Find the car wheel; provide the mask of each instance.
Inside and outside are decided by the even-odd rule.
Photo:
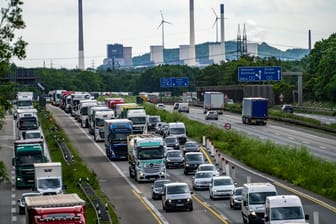
[[[210,199],[213,199],[213,197],[211,193],[210,194]]]
[[[230,199],[230,208],[233,208],[234,207],[232,201]]]
[[[193,211],[193,207],[192,205],[189,209],[190,212]]]

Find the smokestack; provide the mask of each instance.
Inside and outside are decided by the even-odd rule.
[[[309,30],[308,33],[308,48],[310,52],[311,49],[311,30]]]
[[[79,50],[78,67],[80,70],[84,70],[85,69],[84,62],[84,51],[83,34],[83,25],[82,4],[82,0],[78,0],[78,16],[79,26],[78,25],[79,34],[78,32],[79,37],[78,44]]]
[[[222,61],[225,61],[225,34],[224,17],[224,4],[220,4],[220,14],[221,30],[221,51]]]
[[[190,14],[190,39],[189,52],[190,50],[189,57],[189,65],[193,66],[194,65],[195,65],[196,58],[195,49],[195,40],[194,23],[194,0],[190,0],[189,4],[190,8],[189,12]]]

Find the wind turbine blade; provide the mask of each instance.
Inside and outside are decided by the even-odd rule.
[[[164,22],[163,19],[157,28],[158,30],[163,24]]]
[[[216,11],[212,8],[212,10],[216,18],[216,20],[219,18],[217,14],[216,15]]]
[[[164,20],[163,14],[161,9],[160,12],[162,20]]]

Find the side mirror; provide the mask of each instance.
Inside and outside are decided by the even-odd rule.
[[[269,217],[267,216],[264,217],[265,222],[269,222]]]
[[[247,201],[243,201],[243,205],[246,206],[247,206]]]
[[[305,220],[309,220],[310,218],[309,214],[305,214]]]
[[[15,166],[15,158],[12,158],[12,166]]]

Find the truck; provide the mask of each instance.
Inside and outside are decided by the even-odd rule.
[[[165,155],[165,148],[164,143],[162,138],[152,134],[140,134],[136,135],[129,135],[127,139],[128,149],[128,153],[129,173],[130,177],[135,179],[135,181],[139,182],[144,181],[148,181],[153,179],[164,178],[166,177],[166,170],[164,161]]]
[[[33,163],[43,163],[48,161],[45,155],[44,148],[44,143],[42,139],[34,140],[16,140],[14,143],[14,157],[12,160],[12,164],[15,169],[16,179],[15,177],[16,188],[30,188],[34,187],[35,182],[34,167]]]
[[[78,113],[79,116],[79,110],[78,112],[79,106],[79,104],[81,100],[87,99],[91,99],[91,95],[89,93],[81,92],[76,92],[72,94],[71,95],[71,100],[70,105],[71,105],[69,109],[72,116],[76,117]]]
[[[119,104],[124,104],[125,102],[124,98],[106,98],[105,101],[106,106],[115,111],[116,109],[116,105]]]
[[[127,115],[125,117],[121,116],[121,117],[129,119],[133,123],[132,128],[133,126],[133,133],[136,134],[146,134],[147,132],[147,117],[145,109],[142,107],[138,107],[134,108],[127,108],[123,110],[122,114],[123,114]]]
[[[88,107],[88,126],[89,132],[92,136],[94,134],[95,128],[94,130],[95,122],[95,115],[96,111],[110,111],[111,109],[102,104],[98,104],[100,105],[93,105]]]
[[[306,220],[309,220],[309,215],[305,215],[304,211],[303,206],[299,197],[295,195],[278,195],[276,196],[270,196],[266,198],[265,209],[265,214],[264,218],[265,220],[265,224],[273,224],[294,223],[306,223]]]
[[[47,223],[54,224],[64,224],[68,223],[75,224],[86,224],[86,204],[84,200],[79,197],[76,193],[72,194],[67,194],[51,195],[28,197],[26,199],[25,211],[26,217],[26,224],[43,224]]]
[[[29,130],[38,130],[40,125],[39,122],[36,109],[19,109],[17,110],[16,121],[17,135],[17,139],[23,139],[24,132],[28,131]]]
[[[119,160],[123,159],[127,160],[128,157],[127,138],[133,132],[132,123],[132,122],[127,119],[107,119],[109,120],[104,120],[104,140],[106,152],[107,157],[111,160]]]
[[[242,196],[241,212],[243,220],[243,223],[247,223],[254,224],[264,223],[265,207],[266,197],[273,196],[277,195],[277,191],[274,185],[268,182],[260,182],[258,183],[247,183],[243,185]]]
[[[89,106],[93,106],[98,105],[97,100],[81,100],[79,106],[79,112],[78,121],[80,121],[81,125],[81,127],[85,128],[88,127],[88,110]]]
[[[247,98],[243,98],[242,105],[242,123],[245,124],[257,124],[266,125],[268,118],[268,100],[267,98],[255,97],[245,97]]]
[[[33,92],[17,92],[16,97],[14,104],[14,111],[13,115],[15,120],[17,116],[17,111],[21,109],[34,109],[33,100]]]
[[[123,115],[120,114],[122,113],[124,109],[129,108],[134,108],[139,106],[135,103],[124,103],[122,104],[116,104],[115,113],[116,117],[121,118],[122,118],[122,116],[126,117]]]
[[[62,166],[60,162],[48,162],[46,163],[34,163],[35,183],[35,189],[36,191],[41,193],[41,195],[52,195],[59,194],[63,193],[62,169]]]
[[[176,136],[178,140],[180,145],[184,145],[187,140],[186,132],[186,128],[184,123],[182,122],[169,122],[168,125],[168,133],[164,134],[164,135],[168,134],[166,135],[172,136]],[[164,137],[166,137],[165,135]]]
[[[104,139],[104,121],[109,119],[113,119],[115,118],[113,110],[104,110],[100,111],[96,111],[94,117],[95,117],[94,126],[94,139],[96,142],[105,140]]]
[[[222,114],[224,110],[224,93],[220,92],[205,92],[204,95],[204,104],[203,111],[205,115],[209,110],[214,110],[218,112],[220,114]]]

